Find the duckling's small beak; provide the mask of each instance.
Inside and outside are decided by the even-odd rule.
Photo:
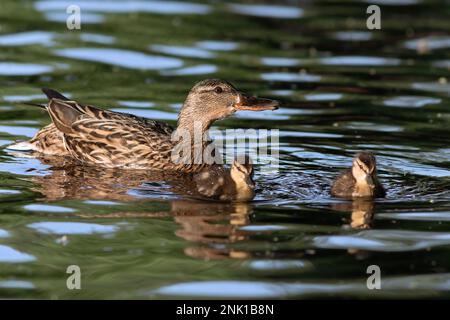
[[[234,105],[235,110],[244,110],[257,111],[270,110],[274,110],[278,109],[279,103],[278,101],[269,99],[253,97],[251,97],[241,93],[239,93],[236,101]]]

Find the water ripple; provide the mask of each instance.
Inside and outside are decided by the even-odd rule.
[[[363,31],[341,31],[333,33],[334,38],[341,41],[368,41],[372,39],[373,35],[371,32]]]
[[[282,66],[286,67],[295,66],[300,64],[300,60],[298,59],[293,58],[275,57],[263,57],[262,59],[261,57],[261,62],[263,65],[272,66]]]
[[[215,73],[218,71],[218,67],[214,65],[210,64],[206,64],[202,65],[198,65],[179,69],[161,71],[161,74],[167,76],[179,76],[198,75],[203,75]]]
[[[0,132],[2,132],[17,136],[23,136],[31,138],[32,137],[37,133],[39,129],[29,127],[21,126],[12,126],[0,125]]]
[[[36,259],[35,257],[29,254],[21,252],[10,247],[5,245],[0,245],[0,263],[23,263],[35,261]]]
[[[140,1],[136,0],[124,1],[109,1],[106,5],[104,1],[88,0],[73,0],[67,1],[47,0],[45,1],[38,1],[34,4],[37,10],[42,11],[60,10],[65,11],[68,6],[73,5],[78,5],[83,11],[90,12],[120,13],[131,12],[145,12],[163,14],[205,14],[211,11],[208,5],[185,2],[173,1],[157,1],[153,0],[149,1]],[[83,21],[84,17],[85,13],[83,13]]]
[[[399,213],[377,213],[376,219],[402,220],[421,221],[450,221],[450,212],[403,212]]]
[[[417,4],[422,1],[418,0],[364,0],[364,2],[371,4],[388,5],[397,6],[408,6],[412,5]]]
[[[442,100],[438,98],[427,97],[415,96],[397,96],[399,97],[395,97],[384,99],[383,104],[386,106],[392,107],[413,108],[419,108],[423,107],[427,105],[439,104]]]
[[[272,260],[268,259],[266,260],[257,260],[251,261],[247,263],[248,267],[254,270],[266,271],[287,270],[295,269],[298,270],[303,270],[312,268],[311,262],[303,260]]]
[[[59,49],[54,51],[56,55],[76,59],[99,62],[131,69],[152,70],[157,70],[182,67],[183,63],[182,60],[160,56],[155,56],[133,51],[118,49],[96,48],[69,48],[67,49]]]
[[[155,103],[146,101],[126,101],[122,100],[117,102],[122,106],[133,108],[151,108],[155,106]]]
[[[68,234],[76,235],[101,233],[112,233],[120,229],[116,226],[112,225],[103,225],[91,223],[71,222],[38,222],[27,225],[28,227],[34,229],[40,233],[49,234],[67,235]]]
[[[215,54],[207,50],[193,47],[183,46],[177,46],[163,45],[155,44],[148,47],[153,51],[166,54],[178,56],[182,57],[203,58],[201,59],[210,58],[214,58]]]
[[[229,7],[232,12],[245,15],[261,17],[275,18],[290,19],[294,19],[299,18],[303,16],[303,9],[297,7],[293,7],[277,5],[250,4],[249,4],[230,4]]]
[[[23,207],[24,209],[28,211],[42,212],[69,213],[74,212],[77,210],[71,208],[53,205],[34,204],[30,204]]]
[[[30,31],[28,32],[24,32],[4,35],[0,35],[0,46],[15,46],[34,45],[38,44],[47,46],[53,44],[53,40],[55,36],[55,34],[51,32],[37,31]]]
[[[439,93],[447,93],[450,97],[450,85],[449,83],[429,82],[416,82],[411,85],[413,89],[428,91]]]
[[[0,62],[0,75],[11,76],[29,76],[43,74],[47,73],[51,73],[54,69],[52,66],[40,64],[30,63],[6,62]]]
[[[342,235],[318,236],[313,238],[313,243],[316,248],[337,249],[357,249],[373,251],[390,252],[397,252],[421,250],[438,246],[450,245],[450,233],[440,232],[428,232],[400,230],[365,230],[352,235]]]
[[[304,99],[308,101],[336,101],[342,99],[343,95],[344,94],[338,93],[317,93],[313,94],[308,94],[304,96]]]
[[[100,34],[88,33],[84,33],[80,34],[80,39],[83,41],[87,42],[91,42],[103,44],[111,44],[115,43],[115,37],[111,36],[104,35]]]
[[[17,289],[34,289],[35,287],[35,285],[31,282],[27,281],[15,280],[2,280],[4,281],[0,281],[0,288]]]
[[[384,277],[382,285],[383,290],[367,290],[366,278],[351,280],[346,280],[346,284],[333,282],[293,282],[249,281],[228,280],[216,281],[204,281],[184,282],[164,286],[146,293],[149,295],[156,295],[180,297],[187,297],[242,298],[254,298],[252,299],[306,297],[322,295],[333,296],[338,296],[343,294],[347,296],[359,297],[373,297],[376,293],[381,297],[384,292],[388,291],[393,296],[429,296],[433,297],[439,291],[449,292],[450,274],[442,273],[444,274],[427,274],[411,276]]]
[[[405,48],[412,50],[423,51],[439,50],[442,49],[450,48],[450,37],[446,36],[428,36],[430,37],[418,38],[420,39],[409,40],[404,43]]]
[[[402,60],[395,58],[374,57],[364,56],[335,56],[331,57],[319,58],[320,63],[324,65],[341,66],[395,66],[400,64]]]
[[[264,80],[269,81],[292,82],[317,82],[321,80],[321,76],[305,73],[299,73],[277,72],[272,72],[270,73],[265,73],[261,74],[261,78]]]
[[[0,238],[5,238],[10,236],[10,233],[8,231],[1,229],[0,230]]]
[[[228,41],[208,40],[204,40],[206,41],[200,41],[196,43],[197,47],[208,50],[217,51],[231,51],[236,50],[239,46],[240,45],[236,42]]]
[[[85,24],[99,24],[103,22],[104,22],[105,18],[103,15],[94,13],[92,13],[86,12],[82,14],[82,23]],[[49,21],[56,22],[66,23],[68,17],[67,13],[64,12],[44,11],[45,18]]]
[[[0,195],[13,195],[20,194],[22,193],[18,190],[2,189],[0,189]]]

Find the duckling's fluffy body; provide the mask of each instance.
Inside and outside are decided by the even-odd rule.
[[[384,188],[378,180],[376,172],[376,161],[374,155],[369,152],[361,152],[354,157],[352,168],[345,171],[340,175],[337,178],[334,182],[331,188],[331,194],[336,197],[349,198],[363,198],[361,197],[373,198],[384,197],[386,193]]]
[[[235,160],[230,169],[225,168],[222,166],[217,166],[206,168],[194,175],[194,180],[196,184],[198,193],[205,197],[225,201],[239,201],[237,202],[249,201],[253,199],[255,195],[255,185],[253,179],[253,166],[248,157],[245,157],[242,162]]]
[[[350,169],[344,172],[337,178],[333,184],[331,189],[331,193],[333,196],[345,198],[370,197],[377,198],[385,196],[385,191],[382,185],[378,180],[372,184],[368,184],[367,182],[358,182],[353,176]]]

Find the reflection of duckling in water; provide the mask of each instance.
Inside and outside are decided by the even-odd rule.
[[[354,229],[370,229],[373,222],[374,214],[374,209],[375,205],[372,199],[357,198],[350,202],[338,203],[332,204],[333,210],[346,212],[347,211],[351,211],[350,227]]]
[[[253,166],[250,157],[246,156],[242,159],[235,159],[230,169],[223,168],[222,166],[217,166],[212,169],[208,168],[203,169],[200,173],[194,175],[194,180],[197,186],[197,192],[203,196],[211,199],[215,199],[225,201],[236,201],[240,202],[251,201],[255,195],[255,185],[253,179]]]
[[[361,152],[356,155],[353,161],[352,168],[346,171],[337,178],[333,184],[331,190],[331,195],[338,197],[350,198],[365,197],[385,197],[385,190],[378,180],[376,173],[376,160],[374,155],[369,152]]]
[[[355,200],[353,203],[352,208],[351,221],[350,226],[355,229],[369,229],[373,221],[374,209],[374,205],[372,201]]]

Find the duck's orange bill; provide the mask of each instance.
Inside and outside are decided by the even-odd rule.
[[[269,99],[253,97],[250,97],[243,94],[239,94],[237,101],[234,106],[236,110],[244,110],[257,111],[270,110],[274,110],[278,109],[279,105],[279,101]]]

